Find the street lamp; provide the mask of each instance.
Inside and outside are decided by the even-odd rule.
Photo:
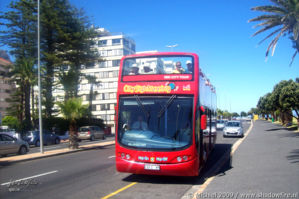
[[[38,53],[37,51],[38,55],[38,95],[39,113],[39,125],[40,143],[40,152],[42,153],[44,152],[43,147],[43,140],[42,123],[42,117],[41,97],[41,86],[40,63],[40,0],[37,0],[38,7],[37,20],[37,31],[38,43],[37,41]]]
[[[172,53],[173,52],[173,48],[177,47],[178,45],[179,44],[176,44],[172,45],[166,45],[166,47],[171,49]]]

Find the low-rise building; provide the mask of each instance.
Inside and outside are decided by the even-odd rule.
[[[6,110],[9,106],[9,103],[5,100],[11,97],[10,96],[13,92],[15,88],[14,84],[9,80],[11,80],[8,76],[9,68],[8,66],[12,64],[10,61],[0,57],[0,119],[6,115]]]

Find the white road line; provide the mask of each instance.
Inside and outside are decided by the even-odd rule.
[[[1,186],[8,185],[12,183],[21,181],[30,179],[39,177],[51,174],[58,172],[56,169],[55,171],[51,171],[51,172],[44,173],[37,175],[21,179],[15,180],[11,180],[10,182],[2,183]]]
[[[108,159],[115,158],[117,156],[113,155],[111,156],[109,156]]]

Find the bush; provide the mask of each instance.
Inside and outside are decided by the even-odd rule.
[[[9,128],[19,130],[21,126],[21,125],[16,117],[10,116],[5,116],[2,120],[2,125],[4,126],[8,126]]]

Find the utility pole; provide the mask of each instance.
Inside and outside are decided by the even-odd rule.
[[[37,36],[38,40],[37,44],[38,50],[38,95],[39,113],[39,126],[40,144],[40,152],[42,153],[44,152],[43,147],[43,140],[42,123],[42,114],[41,97],[41,86],[40,63],[40,0],[37,0],[38,6],[37,5],[38,9],[37,18],[38,16],[37,23]]]

